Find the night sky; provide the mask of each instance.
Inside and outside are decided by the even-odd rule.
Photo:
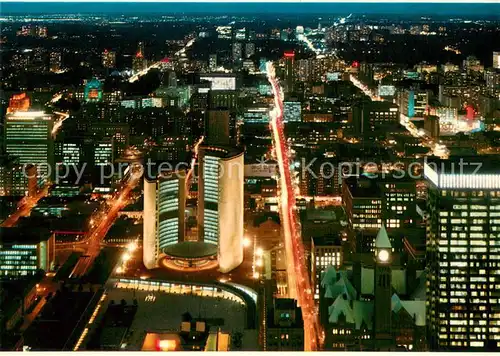
[[[62,3],[49,2],[45,3],[38,3],[4,2],[0,3],[0,13],[8,14],[38,13],[42,14],[59,13],[112,13],[124,14],[185,13],[197,13],[244,14],[275,13],[297,15],[302,13],[307,14],[343,14],[353,13],[376,14],[433,15],[467,15],[471,17],[480,17],[485,15],[492,17],[500,13],[500,3],[459,4],[433,3],[274,3],[270,2],[260,3],[212,3],[208,1],[201,1],[196,4],[190,3],[122,3],[118,2],[108,3],[86,3],[82,2]]]

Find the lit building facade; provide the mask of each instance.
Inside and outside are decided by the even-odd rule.
[[[106,48],[102,54],[102,64],[104,68],[115,68],[116,66],[116,53],[113,51],[109,51]]]
[[[18,277],[34,275],[40,270],[49,271],[54,261],[55,255],[55,238],[54,234],[47,231],[35,231],[22,228],[0,228],[0,235],[3,237],[0,245],[0,276]]]
[[[218,255],[219,267],[222,272],[227,272],[235,268],[243,262],[243,225],[244,203],[243,198],[244,176],[244,156],[241,150],[234,148],[227,148],[216,146],[200,146],[199,151],[198,216],[199,233],[198,240],[218,246]]]
[[[150,269],[158,267],[158,261],[161,256],[165,254],[165,249],[180,242],[184,241],[185,223],[185,208],[186,194],[185,179],[186,171],[178,171],[161,174],[159,177],[145,177],[144,182],[144,214],[143,237],[143,261],[146,268]]]
[[[53,123],[53,119],[51,115],[36,111],[17,111],[6,115],[5,128],[5,140],[6,152],[11,156],[17,158],[20,165],[32,164],[35,165],[41,165],[38,174],[43,175],[49,174],[48,166],[52,167],[54,162],[54,151],[52,135]]]
[[[343,257],[342,247],[339,238],[317,237],[312,237],[311,254],[311,270],[312,282],[314,286],[314,298],[319,300],[320,283],[322,274],[328,267],[333,266],[338,269],[342,265]]]
[[[301,112],[301,102],[298,102],[289,101],[282,103],[284,104],[283,111],[283,116],[284,122],[300,122],[302,121]]]
[[[431,350],[451,350],[498,351],[500,347],[500,314],[498,310],[500,281],[500,171],[498,162],[473,160],[461,165],[462,161],[454,160],[426,162],[424,166],[424,173],[429,185],[427,232],[427,262],[429,271],[427,285],[429,339]]]
[[[399,106],[400,112],[410,118],[417,117],[423,117],[428,110],[430,95],[430,91],[426,90],[411,89],[409,90],[405,90],[399,93],[397,102]]]
[[[493,68],[498,69],[500,69],[500,52],[493,52]]]
[[[103,141],[95,143],[94,154],[94,164],[97,166],[107,165],[113,162],[113,139],[108,139]]]
[[[285,78],[284,83],[285,84],[284,89],[285,92],[288,93],[293,91],[294,81],[295,80],[294,75],[294,65],[295,53],[292,51],[288,52],[284,52],[285,69],[284,78]]]

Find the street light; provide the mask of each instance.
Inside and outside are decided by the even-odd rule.
[[[134,240],[134,242],[130,242],[127,246],[127,250],[132,253],[133,252],[137,249],[137,244]]]
[[[245,247],[249,247],[251,243],[250,239],[247,237],[246,236],[243,240],[243,246]]]
[[[256,251],[255,254],[260,257],[263,255],[263,249],[259,247]]]
[[[124,262],[128,262],[126,261],[130,260],[131,257],[129,253],[126,253],[122,255],[122,259]]]

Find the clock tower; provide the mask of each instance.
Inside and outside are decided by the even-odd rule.
[[[392,251],[392,246],[384,225],[383,224],[378,233],[375,241],[374,252],[375,266],[374,279],[374,334],[375,350],[386,350],[392,346],[392,341],[391,318],[392,314],[391,305],[392,290],[391,275]]]

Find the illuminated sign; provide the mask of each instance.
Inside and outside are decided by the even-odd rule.
[[[204,76],[200,76],[200,80],[204,80],[212,82],[211,83],[211,89],[214,90],[235,90],[236,88],[236,77],[234,76],[220,76],[206,75],[202,75]]]

